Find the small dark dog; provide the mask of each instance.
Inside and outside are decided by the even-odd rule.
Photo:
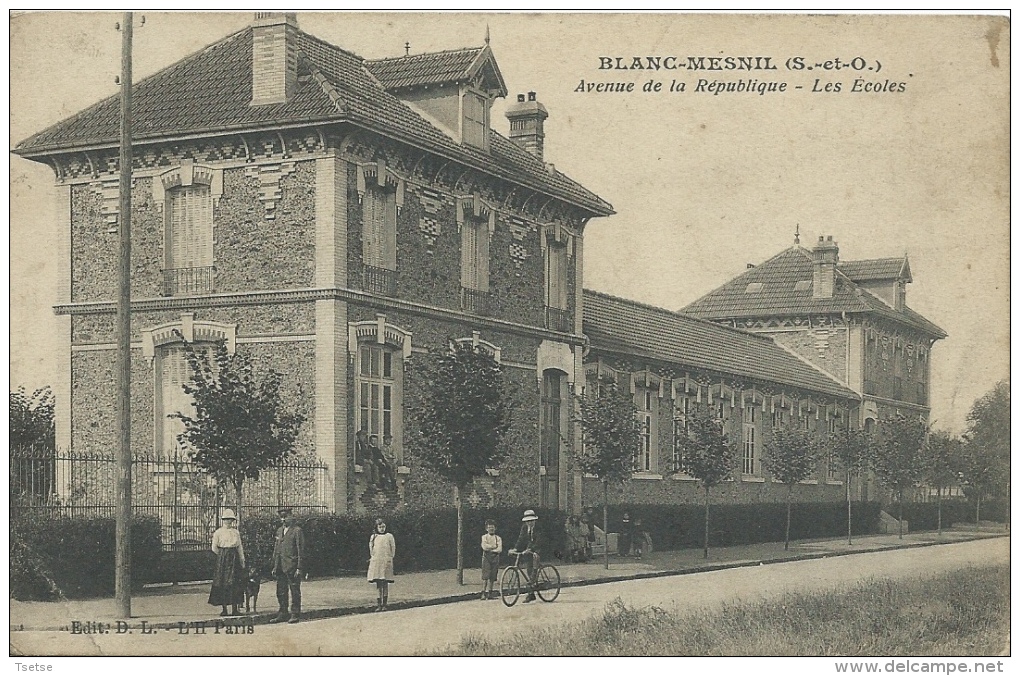
[[[257,611],[257,603],[262,581],[262,577],[261,572],[258,567],[252,566],[247,571],[247,578],[245,582],[244,597],[246,613],[250,614]]]

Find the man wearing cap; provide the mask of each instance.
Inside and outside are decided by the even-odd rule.
[[[527,562],[526,570],[531,584],[529,593],[525,599],[525,603],[534,601],[536,597],[534,592],[535,584],[535,561],[537,554],[537,542],[538,536],[536,528],[538,518],[535,512],[529,509],[525,511],[522,521],[522,527],[516,545],[509,553],[513,555],[520,553],[526,558]]]
[[[277,583],[277,597],[279,605],[279,615],[269,621],[272,623],[284,622],[296,623],[300,620],[301,600],[301,592],[300,588],[304,542],[302,529],[296,525],[291,508],[281,508],[277,511],[283,524],[276,531],[275,542],[272,560],[272,571]],[[288,615],[288,599],[290,603],[290,612]]]

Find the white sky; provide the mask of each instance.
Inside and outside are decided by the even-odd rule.
[[[951,334],[933,349],[932,406],[936,426],[960,431],[971,402],[1009,374],[1009,25],[988,17],[846,16],[455,14],[299,14],[301,29],[369,58],[400,55],[407,40],[413,53],[483,44],[486,26],[511,96],[534,89],[549,111],[545,159],[613,204],[618,215],[592,221],[586,230],[585,286],[675,310],[792,244],[797,223],[805,245],[832,234],[844,260],[909,254],[914,281],[908,288],[907,303]],[[11,19],[11,145],[115,92],[120,56],[119,14],[44,13]],[[11,155],[11,387],[51,384],[54,378],[53,321],[55,270],[52,170]],[[248,24],[252,14],[146,13],[146,26],[135,31],[135,80],[140,79]],[[723,73],[599,71],[599,56],[771,56],[782,70],[760,73]],[[859,56],[882,63],[882,72],[867,79],[907,83],[904,94],[851,93],[855,72],[787,72],[782,62],[797,55],[813,62]],[[804,86],[784,94],[695,94],[697,77],[731,80],[747,77]],[[687,81],[685,94],[583,94],[573,91],[581,81],[635,81],[639,89],[649,79]],[[815,79],[842,83],[842,93],[811,93]],[[493,125],[506,134],[505,101],[496,102]]]

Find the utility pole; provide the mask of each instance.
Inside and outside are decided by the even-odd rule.
[[[131,528],[132,506],[132,457],[130,441],[130,387],[131,365],[130,342],[131,215],[132,152],[131,145],[132,47],[133,13],[125,12],[121,23],[122,39],[121,110],[119,169],[119,256],[116,334],[117,356],[117,398],[116,421],[118,433],[117,462],[117,482],[115,592],[119,615],[125,619],[131,617]]]

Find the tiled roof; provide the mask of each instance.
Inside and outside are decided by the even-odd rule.
[[[469,69],[484,49],[479,47],[420,54],[376,60],[366,60],[365,65],[387,90],[409,87],[456,82],[462,80],[467,74]]]
[[[136,142],[155,141],[191,135],[276,128],[282,126],[348,122],[392,137],[563,200],[599,215],[612,215],[612,206],[562,173],[548,169],[543,162],[492,130],[489,153],[454,141],[389,92],[372,75],[361,57],[303,32],[298,32],[299,75],[322,75],[326,88],[313,77],[301,77],[295,94],[287,103],[251,106],[252,29],[246,28],[136,84],[133,89],[133,135]],[[14,152],[30,157],[53,152],[114,145],[119,139],[119,95],[108,98],[18,144]]]
[[[584,332],[590,340],[592,349],[624,353],[693,369],[697,368],[852,399],[859,398],[853,391],[778,344],[770,337],[730,328],[678,313],[589,290],[584,290]]]
[[[902,272],[906,271],[909,281],[909,266],[905,257],[902,257],[839,262],[838,269],[854,281],[889,280],[894,280],[899,278]]]
[[[842,264],[837,271],[832,298],[813,298],[813,262],[809,250],[795,246],[754,267],[682,309],[683,313],[707,319],[721,319],[839,313],[857,314],[866,313],[876,314],[892,320],[906,323],[930,335],[941,338],[947,335],[942,329],[909,308],[897,311],[872,294],[858,286],[851,278],[842,273]],[[760,289],[752,293],[747,292],[749,284],[761,284]]]

